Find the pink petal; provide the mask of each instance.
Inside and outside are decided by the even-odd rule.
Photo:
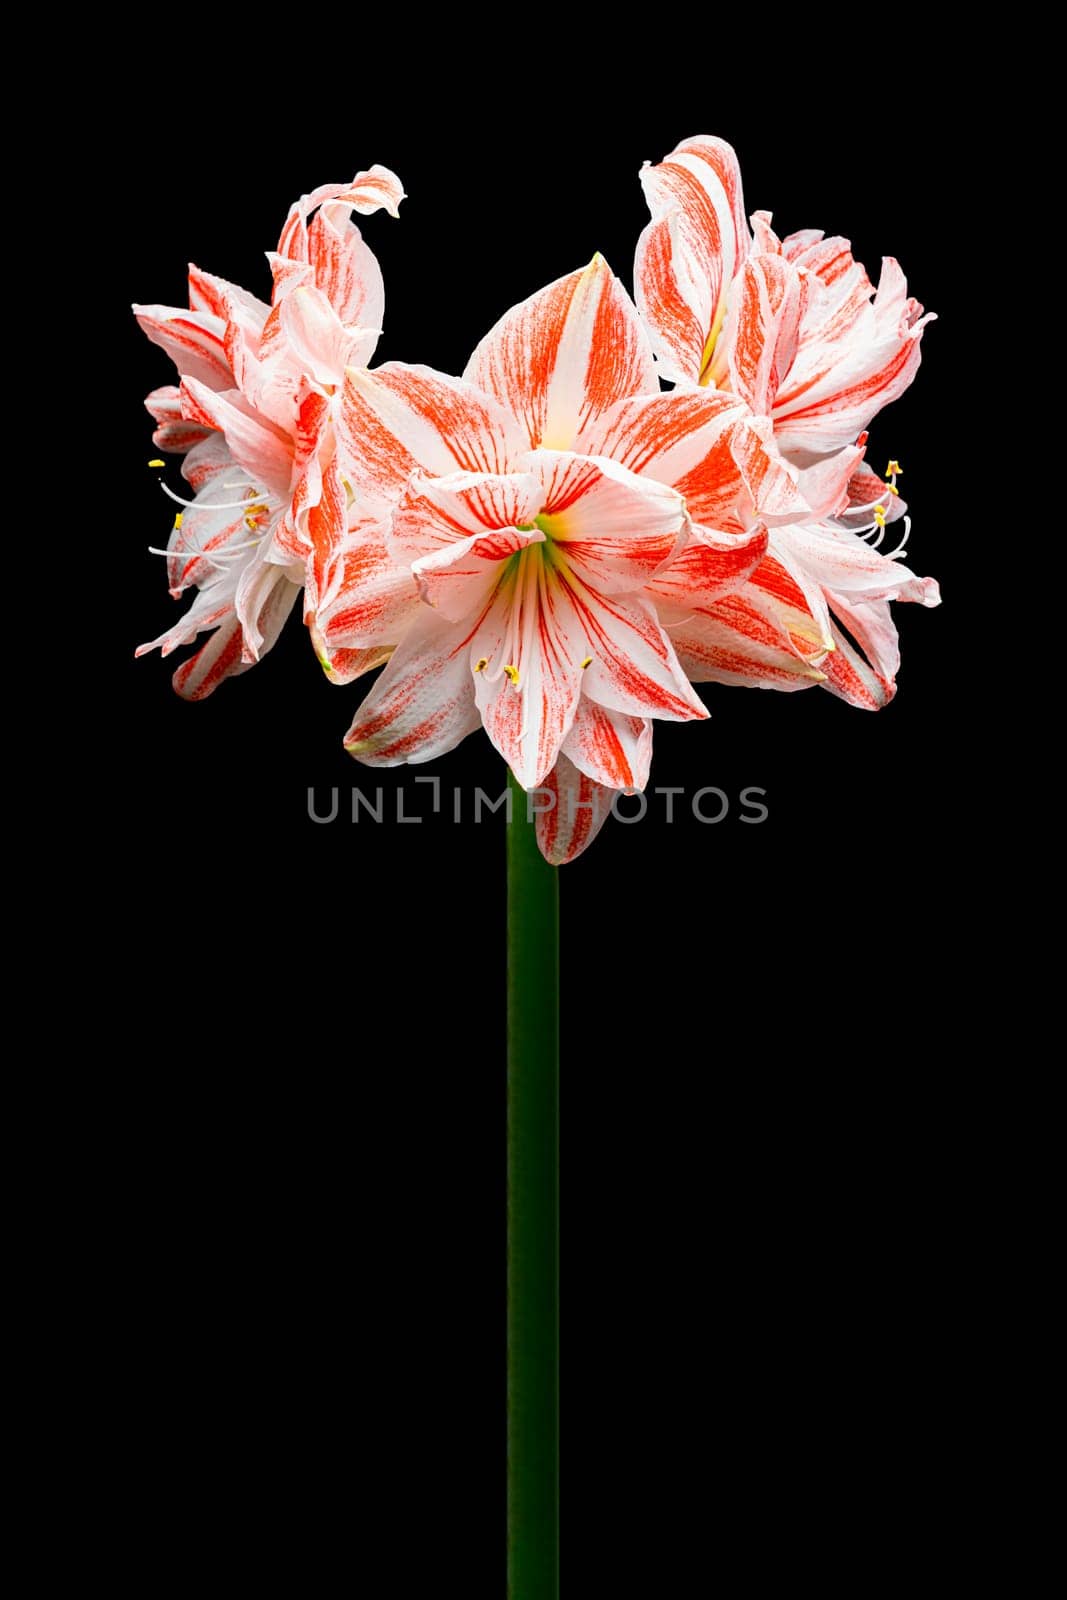
[[[295,359],[301,370],[322,385],[336,386],[343,383],[346,366],[363,367],[371,360],[378,338],[378,330],[344,326],[326,295],[316,288],[300,287],[286,297],[281,305],[280,320],[290,359]]]
[[[224,343],[224,324],[220,319],[209,314],[160,305],[135,305],[133,309],[137,322],[149,339],[168,353],[181,374],[201,381],[211,389],[224,390],[233,387],[233,376]]]
[[[562,752],[555,766],[541,786],[553,796],[555,803],[550,809],[538,811],[535,824],[537,841],[542,854],[551,864],[561,865],[575,859],[594,839],[610,813],[614,792],[597,783],[576,768]]]
[[[768,536],[766,529],[758,526],[743,535],[715,534],[703,529],[697,529],[679,555],[651,580],[650,591],[654,598],[669,601],[681,608],[694,609],[711,605],[740,586],[760,564],[767,552]]]
[[[657,389],[650,347],[634,306],[603,258],[597,255],[588,267],[556,281],[506,313],[475,349],[463,377],[495,396],[521,422],[529,445],[570,450],[579,431],[621,399]]]
[[[652,716],[675,722],[707,718],[707,710],[690,687],[673,648],[651,605],[638,597],[600,597],[582,588],[571,591],[575,616],[570,632],[582,639],[586,655],[592,658],[584,672],[583,693],[607,708],[638,717]]]
[[[652,749],[652,723],[649,719],[633,717],[604,708],[584,696],[579,704],[572,726],[563,742],[562,753],[585,775],[612,790],[642,790],[647,785]]]
[[[458,622],[484,610],[505,572],[504,565],[510,557],[534,543],[544,543],[545,535],[539,530],[522,530],[512,527],[479,533],[444,546],[415,562],[411,570],[418,584],[420,597],[447,619]]]
[[[674,490],[651,479],[642,479],[614,461],[542,449],[527,456],[525,465],[540,480],[544,527],[554,541],[553,557],[598,594],[618,593],[640,589],[677,551],[690,529],[684,501]]]
[[[547,581],[539,554],[531,551],[497,588],[486,614],[473,633],[470,658],[475,666],[475,694],[486,732],[525,789],[539,785],[553,766],[570,726],[582,691],[582,638],[575,626],[573,600],[558,579]]]
[[[745,399],[758,415],[769,413],[781,382],[790,371],[797,347],[798,333],[805,296],[803,282],[797,269],[778,255],[760,253],[745,262],[731,290],[729,317],[725,335],[730,390]]]
[[[231,621],[220,626],[196,655],[177,669],[172,680],[175,691],[183,698],[193,701],[202,700],[212,693],[225,678],[247,671],[250,664],[242,659],[242,631],[235,617]]]
[[[333,662],[341,650],[396,645],[422,610],[417,584],[408,564],[395,562],[380,531],[362,524],[344,539],[336,555],[337,573],[329,600],[317,607],[316,625],[323,638],[328,657]]]
[[[847,530],[827,524],[808,524],[775,530],[775,539],[779,550],[787,550],[795,563],[819,585],[855,602],[895,599],[915,602],[931,608],[941,603],[937,580],[920,578],[898,561],[889,559],[867,541]]]
[[[367,764],[388,766],[430,760],[449,751],[480,724],[472,684],[469,629],[446,624],[427,611],[398,647],[359,710],[344,743],[348,752]]]
[[[678,624],[670,624],[670,633],[684,670],[693,682],[709,681],[735,685],[790,690],[805,688],[823,680],[824,673],[796,650],[787,629],[768,597],[749,583],[705,610],[695,611]]]
[[[523,434],[497,401],[465,382],[425,368],[392,363],[370,372],[350,368],[346,373],[338,427],[348,476],[356,489],[385,507],[395,504],[412,472],[418,468],[433,477],[445,476],[458,470],[506,475],[514,459],[527,447]]]
[[[221,430],[236,462],[245,469],[257,483],[266,485],[284,498],[288,498],[292,467],[292,442],[281,429],[257,412],[237,390],[217,393],[193,378],[184,378],[181,386],[183,411],[186,419]]]
[[[406,565],[476,535],[532,524],[543,507],[543,492],[539,479],[531,473],[495,474],[476,472],[453,472],[441,477],[427,477],[416,470],[402,492],[388,537],[393,556]]]
[[[639,240],[635,265],[635,287],[638,307],[649,329],[662,376],[671,381],[698,384],[708,375],[726,310],[726,300],[733,278],[750,247],[737,157],[731,147],[720,140],[704,136],[682,142],[662,164],[644,167],[640,178],[653,219]]]

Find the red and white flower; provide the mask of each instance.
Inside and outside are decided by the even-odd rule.
[[[350,219],[352,209],[366,215],[384,207],[394,216],[403,194],[399,181],[387,168],[373,167],[347,184],[322,187],[293,205],[271,263],[275,286],[271,306],[235,286],[191,267],[189,310],[156,305],[133,308],[145,333],[173,357],[181,385],[155,391],[146,403],[159,424],[153,440],[162,451],[188,452],[182,472],[195,492],[175,521],[167,553],[171,593],[200,590],[192,608],[174,627],[137,653],[160,647],[164,654],[212,629],[212,639],[175,674],[175,688],[187,698],[203,698],[225,677],[248,668],[271,647],[301,588],[308,622],[330,592],[332,556],[356,519],[334,428],[345,368],[371,359],[379,334],[385,295],[378,263]],[[380,651],[344,664],[355,670],[383,658]]]
[[[570,859],[589,839],[595,813],[571,804],[593,785],[609,790],[642,788],[647,780],[652,719],[686,720],[706,717],[656,611],[658,585],[683,568],[689,605],[711,605],[755,570],[767,549],[766,524],[807,514],[792,470],[777,460],[744,402],[713,390],[660,394],[648,340],[626,292],[600,257],[509,311],[477,348],[461,381],[419,366],[347,372],[339,433],[359,504],[379,507],[380,538],[362,528],[343,555],[344,579],[318,618],[326,651],[397,647],[354,720],[345,746],[362,760],[385,765],[430,760],[482,725],[525,789],[549,784],[560,803],[539,832],[550,859]]]
[[[739,167],[732,147],[713,137],[686,140],[662,163],[644,168],[641,178],[653,217],[638,243],[635,275],[637,302],[653,342],[661,375],[682,387],[725,390],[745,399],[757,415],[769,419],[777,452],[794,467],[812,514],[796,526],[772,528],[766,560],[745,586],[720,607],[700,612],[672,636],[693,678],[794,689],[820,681],[853,704],[876,709],[895,693],[896,636],[887,605],[891,598],[938,604],[937,586],[901,565],[902,542],[888,558],[875,548],[887,520],[900,513],[894,474],[889,488],[860,466],[867,427],[873,416],[909,385],[919,365],[921,333],[931,319],[911,297],[897,261],[886,258],[877,292],[845,240],[806,230],[780,242],[762,211],[746,223]],[[863,493],[871,503],[865,526],[851,509]]]

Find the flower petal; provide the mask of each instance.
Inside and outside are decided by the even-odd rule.
[[[812,664],[820,664],[824,654],[834,647],[827,604],[820,586],[779,536],[779,530],[772,530],[767,554],[747,582],[772,605],[796,652]]]
[[[571,595],[555,574],[548,580],[539,550],[524,551],[514,569],[503,576],[471,642],[471,662],[475,669],[475,694],[486,732],[525,789],[539,785],[553,766],[572,722],[582,690],[583,637],[578,629]]]
[[[420,469],[432,476],[445,476],[458,470],[507,474],[515,457],[528,447],[522,432],[497,401],[465,382],[426,368],[390,363],[370,373],[353,368],[347,369],[338,426],[347,474],[357,490],[384,506],[394,506],[413,470]]]
[[[221,430],[235,459],[257,483],[265,484],[284,498],[288,498],[292,467],[292,442],[282,430],[257,412],[237,390],[216,392],[193,378],[183,378],[181,389],[183,413],[187,419]]]
[[[506,474],[455,472],[439,477],[427,477],[416,470],[402,492],[387,539],[396,561],[408,564],[477,535],[531,524],[542,508],[543,494],[539,479],[530,472]]]
[[[158,424],[152,435],[152,441],[156,448],[165,452],[183,454],[208,438],[211,431],[201,425],[187,422],[182,416],[179,389],[174,385],[157,388],[146,397],[145,406]]]
[[[538,811],[535,824],[538,846],[546,860],[557,866],[572,861],[591,843],[610,813],[614,793],[581,772],[562,752],[555,766],[541,786],[553,796],[555,803],[550,809]]]
[[[708,376],[725,315],[728,290],[750,244],[737,159],[732,147],[720,140],[703,136],[682,142],[663,163],[642,169],[641,182],[653,219],[638,242],[635,270],[636,302],[650,332],[662,376],[670,381],[698,384]]]
[[[321,207],[309,230],[309,257],[315,285],[326,297],[343,324],[376,330],[381,328],[384,314],[384,285],[378,260],[349,219],[345,205],[332,202]]]
[[[234,602],[236,615],[242,629],[242,659],[249,663],[258,661],[273,647],[301,591],[301,586],[291,581],[283,568],[269,563],[257,550],[242,572],[238,583]]]
[[[529,454],[524,463],[540,482],[542,515],[538,523],[554,540],[553,559],[560,561],[595,592],[607,594],[639,590],[677,551],[690,529],[684,501],[676,491],[651,479],[643,479],[612,460],[543,449]]]
[[[584,656],[591,658],[584,674],[583,692],[602,706],[637,717],[653,716],[674,722],[707,718],[708,712],[690,686],[650,603],[635,596],[596,596],[582,586],[571,586],[575,618],[570,630],[584,641]]]
[[[897,634],[888,603],[861,603],[856,606],[832,597],[830,606],[850,632],[851,639],[834,623],[833,632],[836,649],[822,664],[826,688],[849,704],[860,709],[879,710],[889,703],[896,693],[895,673],[899,665],[899,651]]]
[[[691,521],[712,530],[743,532],[758,518],[772,521],[791,520],[811,513],[797,487],[797,470],[780,460],[770,420],[753,418],[744,402],[719,390],[682,390],[623,401],[580,434],[577,448],[586,454],[609,457],[641,476],[671,485],[684,497]]]
[[[611,710],[583,697],[579,704],[572,726],[563,742],[562,753],[571,760],[579,771],[612,790],[642,790],[647,785],[652,749],[652,724],[649,719],[633,717]]]
[[[423,610],[410,565],[398,563],[390,553],[381,530],[362,523],[348,534],[336,556],[338,568],[329,601],[318,607],[315,620],[329,662],[336,662],[339,651],[396,645]]]
[[[630,298],[599,254],[587,267],[556,281],[506,313],[475,349],[463,377],[496,397],[523,424],[528,445],[559,449],[572,449],[578,431],[625,397],[655,391],[658,387],[648,340]]]
[[[749,583],[710,607],[685,616],[680,622],[667,624],[682,667],[692,681],[789,690],[805,688],[824,680],[824,672],[798,653],[785,626],[767,597]]]
[[[886,257],[874,303],[848,315],[847,325],[802,341],[791,371],[779,390],[773,411],[780,449],[824,454],[852,443],[880,409],[905,391],[919,367],[921,332],[931,317],[920,317],[917,305],[907,299],[905,279],[896,261]]]
[[[778,254],[759,254],[745,262],[730,292],[730,312],[724,338],[730,390],[745,399],[758,415],[769,413],[781,382],[789,372],[797,349],[798,332],[805,298],[800,272]]]
[[[713,533],[703,529],[695,529],[690,540],[676,558],[653,578],[649,586],[650,592],[655,598],[669,601],[682,608],[695,609],[711,605],[740,586],[760,564],[767,552],[768,532],[758,525],[747,533],[735,535]]]
[[[415,562],[411,570],[419,589],[420,597],[447,619],[458,622],[484,610],[504,573],[504,562],[532,543],[544,543],[545,535],[538,529],[526,530],[510,527],[477,534],[444,546]]]
[[[941,603],[937,580],[920,578],[901,563],[889,558],[855,533],[824,523],[797,525],[776,530],[775,537],[779,549],[787,550],[795,563],[820,585],[854,602],[896,599],[933,607]]]
[[[173,688],[182,698],[192,701],[202,700],[212,693],[225,678],[238,675],[249,669],[250,663],[242,659],[242,631],[237,619],[233,618],[219,626],[199,652],[177,669],[172,678]]]
[[[475,702],[470,659],[470,631],[464,626],[448,625],[426,609],[391,657],[383,672],[360,707],[344,743],[347,751],[365,764],[389,766],[428,761],[449,751],[478,726],[479,717]]]
[[[220,319],[210,314],[161,305],[134,305],[133,309],[137,322],[150,341],[164,349],[174,362],[180,374],[200,380],[210,388],[218,390],[231,388],[234,380],[224,343],[225,324]]]
[[[282,332],[288,347],[289,358],[319,384],[335,386],[343,383],[346,366],[365,367],[372,356],[378,340],[378,330],[345,326],[324,292],[307,286],[296,289],[282,301],[280,316]]]

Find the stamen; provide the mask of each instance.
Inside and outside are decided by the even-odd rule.
[[[488,658],[483,657],[475,664],[474,671],[478,673],[482,672],[488,664]]]
[[[507,675],[514,687],[518,688],[519,684],[519,676],[518,669],[512,664],[505,664],[502,669],[504,674]]]
[[[892,561],[904,553],[910,535],[911,527],[911,518],[905,515],[904,522],[904,530],[902,539],[896,548],[889,552],[884,552],[885,558]]]
[[[581,667],[584,671],[591,663],[594,658],[590,655],[582,660]]]
[[[257,493],[254,500],[249,494],[239,501],[214,503],[183,498],[170,489],[166,483],[160,482],[160,488],[174,502],[187,508],[207,511],[237,509],[247,509],[254,504],[259,504],[266,508],[269,503],[266,495]]]
[[[901,475],[902,470],[898,461],[891,459],[888,463],[885,475],[887,479]]]
[[[195,548],[163,549],[155,547],[147,547],[150,553],[183,561],[204,560],[216,565],[223,565],[229,559],[261,544],[262,538],[242,542],[237,545],[226,547],[216,552],[210,552]]]
[[[160,458],[153,458],[147,462],[148,467],[159,469],[165,467],[165,461]]]

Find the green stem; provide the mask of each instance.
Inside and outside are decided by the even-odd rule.
[[[509,772],[512,812],[507,831],[508,1087],[508,1600],[559,1600],[559,1044],[558,869],[547,864],[537,848],[534,826],[528,819],[526,795]]]

